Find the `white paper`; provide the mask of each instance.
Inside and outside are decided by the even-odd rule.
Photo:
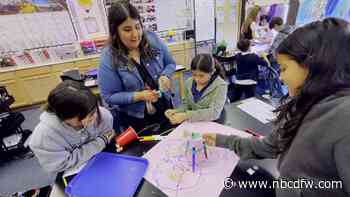
[[[242,103],[237,106],[239,108],[243,111],[247,113],[264,124],[265,124],[276,118],[276,114],[272,112],[275,108],[273,106],[266,103],[258,99],[254,98],[250,98],[250,99],[243,100]]]
[[[208,147],[207,151],[208,159],[207,159],[202,155],[195,156],[200,160],[196,164],[196,170],[192,172],[192,161],[186,152],[186,138],[183,137],[184,132],[207,133],[233,134],[245,137],[251,136],[250,135],[242,131],[211,122],[187,123],[185,122],[178,127],[168,136],[155,146],[142,157],[146,158],[149,162],[149,166],[145,176],[147,180],[169,196],[183,197],[194,196],[209,197],[218,196],[222,190],[224,185],[224,179],[232,173],[240,158],[233,152],[227,149],[215,147]]]

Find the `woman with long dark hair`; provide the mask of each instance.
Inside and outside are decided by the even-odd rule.
[[[114,108],[115,126],[115,130],[121,130],[131,126],[138,132],[148,125],[155,123],[166,124],[167,120],[164,115],[164,111],[170,107],[170,79],[175,70],[176,65],[166,46],[162,42],[153,32],[144,31],[141,21],[141,18],[136,8],[126,1],[122,1],[114,4],[110,8],[108,17],[110,36],[110,43],[103,51],[98,75],[99,85],[102,97],[107,104]]]
[[[227,136],[216,134],[207,134],[203,137],[211,144],[232,149],[243,159],[258,158],[279,158],[278,166],[281,178],[287,181],[294,181],[303,179],[315,185],[312,189],[304,187],[298,188],[288,188],[288,190],[277,190],[277,196],[328,196],[337,197],[350,195],[350,124],[349,120],[350,114],[350,24],[342,19],[328,18],[321,21],[316,21],[294,31],[278,46],[276,53],[276,58],[281,67],[281,78],[289,89],[289,97],[283,99],[282,105],[276,110],[278,114],[276,129],[269,135],[261,139],[253,138],[242,138],[235,136]],[[324,187],[324,183],[332,183],[332,187]]]

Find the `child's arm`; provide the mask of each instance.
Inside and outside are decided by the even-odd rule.
[[[227,84],[223,84],[219,86],[218,86],[215,92],[217,92],[213,95],[213,101],[209,107],[208,109],[190,110],[186,111],[186,114],[190,122],[203,121],[210,121],[217,120],[220,116],[227,98]]]
[[[62,144],[62,139],[60,140],[56,139],[52,136],[47,138],[43,144],[36,144],[30,145],[30,147],[39,161],[39,162],[44,169],[49,172],[58,173],[66,170],[70,168],[78,166],[86,162],[96,154],[100,152],[104,149],[106,145],[104,137],[99,137],[79,147],[75,147],[71,152],[65,146],[68,144]]]
[[[271,134],[265,137],[261,138],[253,137],[249,138],[245,138],[233,135],[229,136],[218,134],[215,135],[215,145],[219,147],[227,148],[234,151],[236,153],[244,160],[247,159],[253,159],[272,158],[276,158],[279,153],[279,149],[277,145],[278,143],[278,137],[277,132],[272,132]]]

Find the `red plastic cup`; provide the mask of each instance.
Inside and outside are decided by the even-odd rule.
[[[127,129],[120,135],[115,138],[115,141],[117,145],[122,146],[126,145],[139,138],[138,137],[138,136],[134,129],[131,127],[130,127]]]

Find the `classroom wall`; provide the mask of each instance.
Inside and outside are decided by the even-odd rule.
[[[288,4],[289,2],[289,0],[253,0],[253,1],[256,5],[265,6],[275,4]]]

